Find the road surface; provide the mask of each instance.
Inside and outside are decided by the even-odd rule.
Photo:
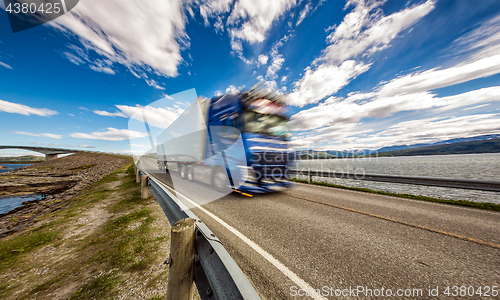
[[[455,293],[460,299],[479,298],[479,286],[482,292],[500,286],[500,213],[491,211],[320,186],[299,184],[285,192],[248,197],[233,193],[222,198],[191,209],[220,239],[227,250],[249,279],[263,299],[311,299],[300,288],[319,289],[309,294],[318,299],[333,299],[340,295],[342,299],[369,299],[380,293],[396,297],[398,293],[408,299],[452,299]],[[202,199],[211,193],[205,184],[174,180],[182,194],[176,193],[179,199]],[[154,160],[143,158],[139,166],[168,185],[172,186],[170,175],[159,171]],[[500,299],[492,296],[481,299]]]

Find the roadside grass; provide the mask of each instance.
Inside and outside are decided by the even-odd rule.
[[[496,211],[500,211],[500,205],[493,203],[487,203],[477,202],[462,200],[452,200],[435,198],[423,196],[416,195],[395,193],[380,191],[364,188],[343,186],[324,182],[320,182],[314,181],[310,182],[307,180],[302,180],[291,178],[290,180],[294,182],[309,184],[331,187],[365,192],[384,195],[420,200],[450,204],[471,207],[475,208],[491,210]]]
[[[0,277],[0,297],[9,299],[26,298],[49,299],[54,297],[54,293],[65,290],[65,294],[57,296],[72,299],[95,299],[114,298],[124,291],[129,292],[130,288],[125,288],[130,282],[151,288],[166,283],[168,272],[167,266],[159,267],[167,254],[164,248],[170,237],[165,234],[159,234],[156,225],[158,215],[154,213],[156,201],[152,196],[147,199],[140,199],[140,184],[135,182],[132,161],[124,166],[85,189],[77,196],[71,200],[69,207],[43,216],[37,220],[44,225],[27,230],[20,235],[4,239],[0,245],[0,272],[11,275]],[[94,228],[88,227],[84,220],[98,211],[105,211],[102,223]],[[144,273],[156,269],[149,279]],[[80,232],[72,237],[72,232]]]

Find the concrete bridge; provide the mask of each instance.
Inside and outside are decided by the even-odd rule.
[[[0,149],[20,149],[32,151],[41,153],[45,154],[45,157],[47,161],[49,160],[56,159],[58,154],[67,154],[72,153],[81,152],[81,150],[68,149],[52,148],[43,147],[23,146],[0,146]]]

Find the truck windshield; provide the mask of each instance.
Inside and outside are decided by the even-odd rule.
[[[287,118],[281,116],[269,114],[263,114],[255,112],[256,111],[246,110],[244,114],[245,132],[260,133],[266,134],[274,136],[284,137],[285,138],[289,136],[288,131]]]

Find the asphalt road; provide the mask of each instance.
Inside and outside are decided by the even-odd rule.
[[[299,184],[285,192],[248,197],[233,193],[215,201],[203,202],[202,208],[193,207],[192,211],[214,232],[254,286],[263,299],[284,299],[311,298],[306,296],[299,297],[301,283],[320,291],[315,298],[336,299],[335,292],[344,294],[341,299],[379,299],[376,294],[382,291],[383,295],[402,293],[404,299],[500,299],[500,296],[480,297],[477,291],[480,286],[482,293],[494,286],[500,286],[500,213],[490,211],[326,187]],[[180,198],[201,199],[213,197],[209,188],[202,183],[191,183],[173,178]],[[143,159],[140,166],[171,187],[173,181],[168,174],[158,171],[154,160]],[[235,230],[259,246],[262,251],[257,251],[235,234]],[[212,218],[209,213],[223,220],[229,227]],[[429,289],[435,294],[437,286],[438,297],[429,296]],[[447,286],[449,294],[445,294]]]

